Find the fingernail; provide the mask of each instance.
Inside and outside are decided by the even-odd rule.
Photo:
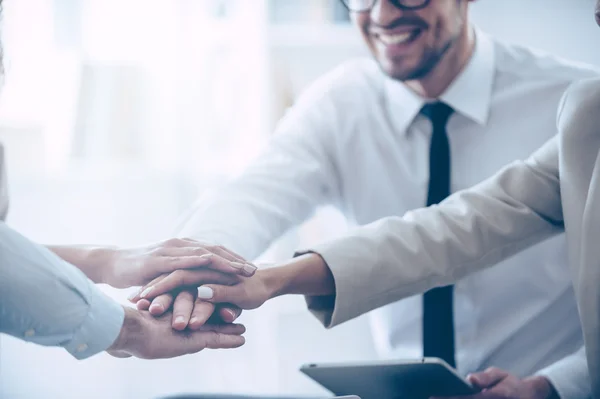
[[[199,257],[202,259],[208,259],[212,258],[212,255],[214,254],[208,253],[206,254],[204,254]]]
[[[160,312],[164,312],[164,306],[160,304],[154,304],[150,306],[149,311],[156,310]]]
[[[230,309],[226,309],[225,311],[233,318],[231,319],[235,319],[236,315],[235,312]]]
[[[245,264],[237,262],[231,262],[230,265],[235,268],[238,269],[242,269],[244,268]]]
[[[177,316],[175,319],[174,323],[177,324],[181,324],[185,323],[185,320],[183,316]]]
[[[138,290],[133,292],[126,298],[131,301],[134,298],[139,294],[140,290]]]
[[[243,269],[246,274],[251,275],[257,270],[257,267],[249,264],[245,264]]]
[[[212,289],[210,287],[200,286],[202,287],[198,287],[198,298],[208,300],[208,299],[212,299],[214,294]]]
[[[151,292],[155,289],[154,288],[153,286],[151,287],[149,287],[143,291],[140,295],[140,298],[145,298]]]
[[[192,317],[190,320],[189,324],[192,325],[194,325],[197,321],[198,320],[197,317]]]

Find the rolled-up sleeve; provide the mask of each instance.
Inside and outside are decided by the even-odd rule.
[[[116,340],[122,327],[124,316],[123,307],[105,295],[77,268],[59,258],[46,248],[32,242],[7,226],[0,222],[0,332],[11,335],[29,342],[47,346],[61,346],[78,359],[83,359],[104,351]]]

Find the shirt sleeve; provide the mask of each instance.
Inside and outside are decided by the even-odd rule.
[[[592,396],[588,365],[585,352],[585,348],[583,348],[540,371],[536,374],[546,377],[553,385],[561,399],[572,399],[591,398]]]
[[[84,359],[107,349],[118,337],[123,323],[124,315],[123,307],[105,295],[77,268],[59,258],[46,248],[30,241],[9,227],[4,223],[0,223],[0,332],[8,334],[29,342],[47,346],[62,346],[77,359]]]
[[[335,163],[335,142],[333,138],[338,128],[333,94],[318,87],[304,95],[287,113],[278,124],[275,134],[260,155],[241,174],[211,193],[203,195],[189,214],[184,217],[185,223],[178,228],[177,235],[217,243],[233,250],[248,259],[254,259],[261,255],[274,240],[311,217],[319,205],[329,204],[338,205],[340,178]]]

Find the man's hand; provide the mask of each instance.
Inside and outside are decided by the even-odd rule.
[[[195,353],[207,348],[216,349],[236,348],[241,346],[246,342],[242,335],[246,328],[242,325],[229,324],[225,325],[206,325],[196,331],[176,331],[171,328],[171,318],[169,314],[156,318],[145,312],[141,312],[131,308],[125,308],[125,320],[119,336],[107,352],[116,357],[126,357],[133,356],[145,359],[153,359],[168,358]]]
[[[467,377],[468,381],[481,392],[471,396],[466,396],[456,397],[456,399],[552,399],[558,399],[558,395],[551,383],[545,377],[537,376],[521,379],[503,370],[492,367],[482,372],[473,374]],[[440,398],[431,398],[434,399],[442,399]]]
[[[230,284],[238,280],[233,277],[244,276],[252,276],[256,270],[255,266],[251,264],[235,253],[220,246],[208,244],[189,239],[172,239],[149,246],[131,249],[109,249],[104,256],[105,261],[103,282],[117,288],[124,288],[143,285],[165,273],[170,273],[180,269],[201,268],[205,279],[220,284]]]
[[[139,310],[148,310],[154,316],[160,316],[172,309],[172,327],[177,330],[183,330],[187,328],[197,330],[208,321],[229,323],[233,323],[240,315],[242,311],[239,307],[229,304],[223,304],[215,305],[201,299],[197,298],[197,286],[206,283],[216,283],[207,279],[205,271],[199,270],[181,270],[170,274],[166,274],[154,280],[144,287],[136,294],[129,298],[131,302],[136,303]],[[151,301],[147,299],[141,299],[141,295],[152,297],[153,287],[166,278],[179,283],[177,288],[170,292],[158,295]],[[232,283],[238,282],[237,278]],[[193,280],[189,277],[193,275]]]

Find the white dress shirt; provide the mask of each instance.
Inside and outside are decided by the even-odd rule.
[[[218,242],[248,258],[255,258],[288,229],[308,219],[319,205],[333,204],[338,207],[352,223],[363,225],[387,216],[400,215],[426,204],[431,124],[418,113],[425,101],[399,82],[387,78],[372,60],[364,59],[346,63],[322,78],[305,93],[283,119],[268,147],[246,171],[209,198],[202,201],[182,231],[184,235]],[[495,267],[464,279],[455,286],[454,312],[457,368],[464,374],[491,366],[501,367],[521,376],[529,375],[578,350],[582,344],[581,331],[566,258],[564,237],[557,237],[520,254]],[[463,72],[440,98],[455,109],[447,128],[451,146],[453,192],[469,187],[485,179],[511,161],[527,157],[556,133],[556,113],[562,93],[573,81],[598,75],[598,71],[526,49],[497,42],[477,30],[475,52]],[[419,295],[372,312],[373,336],[383,358],[422,357],[422,303]],[[564,369],[559,364],[544,372],[558,386]],[[563,384],[558,389],[564,397],[576,397],[580,393]]]
[[[8,203],[2,146],[0,144],[0,333],[5,333],[29,342],[49,346],[62,346],[77,359],[84,359],[107,349],[118,337],[123,323],[124,315],[123,307],[105,295],[76,267],[62,260],[46,248],[32,242],[7,226],[3,221],[7,211]]]

